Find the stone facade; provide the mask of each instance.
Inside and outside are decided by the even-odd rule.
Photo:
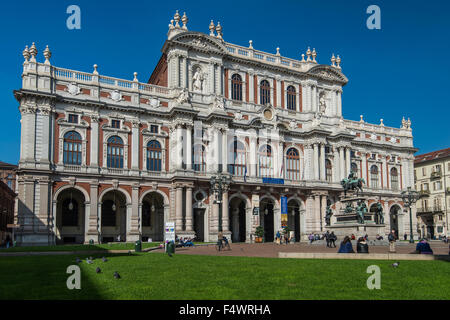
[[[444,235],[449,236],[448,220],[448,216],[450,212],[450,148],[440,150],[416,156],[414,169],[415,187],[420,193],[422,197],[417,201],[417,210],[419,226],[419,232],[422,237],[437,238]]]
[[[305,239],[310,232],[320,233],[326,230],[324,219],[327,203],[336,211],[340,209],[341,179],[348,175],[351,167],[367,182],[364,193],[370,206],[378,200],[383,204],[385,212],[392,212],[392,219],[387,219],[385,232],[394,227],[401,234],[409,231],[409,222],[404,213],[400,191],[414,185],[413,169],[414,149],[411,123],[405,120],[399,129],[364,122],[345,120],[342,116],[342,91],[348,80],[342,72],[340,56],[332,56],[331,65],[318,64],[316,50],[308,50],[301,60],[285,58],[280,53],[270,54],[247,47],[238,46],[224,41],[220,24],[210,23],[210,35],[187,30],[187,16],[181,17],[177,12],[169,25],[168,37],[162,48],[162,56],[148,83],[139,83],[136,72],[132,81],[99,75],[96,64],[92,73],[59,68],[50,64],[51,53],[47,46],[44,52],[45,63],[36,62],[37,49],[35,45],[25,48],[21,90],[14,91],[21,114],[21,151],[18,175],[18,199],[16,219],[21,226],[18,241],[24,243],[76,242],[150,239],[163,240],[164,222],[174,221],[178,236],[197,236],[199,240],[214,241],[220,229],[234,241],[253,241],[256,226],[264,226],[266,240],[270,241],[281,225],[281,197],[288,197],[288,224],[295,233],[296,239]],[[210,177],[227,173],[233,181],[222,190],[222,199],[210,191]]]
[[[2,181],[13,191],[15,191],[16,187],[16,169],[19,167],[16,165],[3,162],[0,161],[0,181]]]

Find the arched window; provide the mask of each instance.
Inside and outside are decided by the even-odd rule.
[[[391,185],[391,189],[394,190],[399,190],[399,186],[398,171],[396,168],[392,168],[390,171]]]
[[[231,90],[232,88],[231,96],[233,100],[237,100],[242,101],[242,79],[240,75],[238,74],[233,74],[232,78],[231,79]]]
[[[266,103],[270,103],[270,85],[268,81],[266,80],[262,80],[260,83],[260,104],[265,105]]]
[[[147,170],[152,171],[161,171],[162,161],[162,156],[161,145],[158,141],[154,140],[152,140],[147,143]]]
[[[124,164],[124,146],[123,141],[120,137],[116,136],[113,136],[108,139],[107,146],[107,167],[112,168],[123,168]]]
[[[287,109],[296,111],[296,91],[294,87],[292,86],[288,86],[287,91]]]
[[[229,173],[238,176],[242,176],[246,175],[246,152],[244,144],[239,141],[235,140],[233,146],[233,158],[232,163],[228,165],[229,170]]]
[[[290,180],[300,180],[300,158],[299,153],[296,148],[291,148],[287,150],[286,155],[286,178]]]
[[[360,177],[360,174],[359,169],[357,164],[353,162],[352,164],[351,162],[351,171],[356,174],[357,177]]]
[[[78,132],[74,131],[70,131],[65,134],[64,137],[63,156],[63,160],[64,164],[75,165],[81,165],[82,161],[82,141],[81,136]]]
[[[206,158],[205,146],[201,144],[195,144],[193,148],[193,170],[196,171],[201,172],[205,172],[206,170],[206,161],[205,156]]]
[[[373,188],[378,188],[378,168],[376,165],[372,165],[370,169],[370,187]]]
[[[113,206],[114,202],[113,200],[107,200],[102,203],[102,208],[101,213],[102,211],[101,218],[101,222],[102,226],[108,226],[112,227],[116,226],[116,217],[117,207],[116,210],[113,210]]]
[[[150,227],[151,225],[151,206],[149,202],[147,201],[143,201],[142,208],[142,226],[145,227]]]
[[[332,182],[332,164],[330,160],[328,159],[325,160],[326,177],[326,181],[328,182]]]
[[[259,153],[259,176],[262,177],[273,177],[273,163],[272,150],[270,145],[264,145],[260,148]]]
[[[78,226],[78,203],[76,200],[68,198],[63,201],[62,208],[62,226],[65,227],[74,226]]]

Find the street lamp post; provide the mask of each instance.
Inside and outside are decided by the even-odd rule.
[[[219,205],[219,220],[218,231],[222,233],[222,206],[223,192],[228,190],[228,188],[231,182],[231,178],[228,174],[224,174],[219,172],[218,171],[217,176],[211,176],[210,180],[211,190],[212,192],[215,196],[216,200],[214,200],[214,203]]]
[[[413,235],[412,218],[412,214],[411,207],[419,198],[419,192],[410,189],[412,188],[408,186],[407,191],[402,191],[401,195],[404,205],[409,208],[410,220],[410,243],[414,243]]]

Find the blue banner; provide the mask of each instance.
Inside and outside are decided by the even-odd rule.
[[[262,178],[262,182],[264,183],[271,184],[284,184],[284,179],[272,178]]]
[[[288,209],[287,198],[286,196],[282,196],[281,199],[281,214],[288,214]]]

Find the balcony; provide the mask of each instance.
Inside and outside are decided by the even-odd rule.
[[[443,211],[442,207],[438,206],[433,206],[435,207],[425,207],[423,208],[417,207],[417,213],[420,214],[430,214],[443,213]]]
[[[440,171],[434,171],[436,172],[432,172],[430,176],[431,179],[441,178],[442,175]]]
[[[428,190],[420,190],[419,192],[419,196],[422,197],[428,196],[430,195],[430,191]]]

